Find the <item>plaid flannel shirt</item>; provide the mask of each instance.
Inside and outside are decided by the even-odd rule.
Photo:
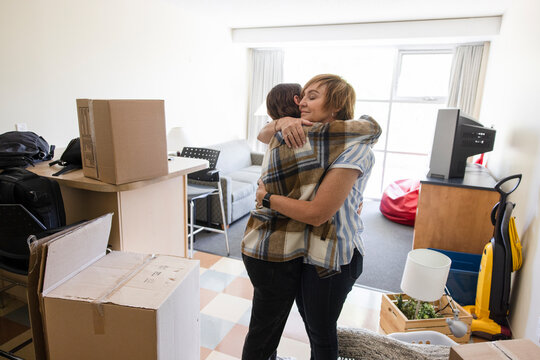
[[[381,127],[370,117],[365,116],[359,120],[336,120],[330,123],[318,123],[304,129],[308,140],[302,148],[292,149],[287,147],[279,132],[271,140],[263,163],[262,178],[268,192],[301,200],[312,200],[323,176],[333,162],[348,148],[359,143],[374,145],[381,133]],[[298,257],[304,257],[304,262],[318,267],[319,275],[323,277],[339,271],[336,229],[333,218],[319,226],[313,226],[289,218],[270,209],[263,208],[252,210],[242,241],[242,253],[248,256],[266,261],[281,262],[288,261]]]

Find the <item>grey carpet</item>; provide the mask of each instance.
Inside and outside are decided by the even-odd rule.
[[[412,248],[413,228],[390,221],[379,212],[379,201],[366,201],[362,211],[362,217],[365,228],[363,237],[366,249],[363,273],[357,281],[358,285],[364,286],[390,292],[401,293],[400,284],[407,254]],[[194,246],[195,250],[226,256],[224,235],[210,232],[202,232],[195,236],[196,240]],[[241,259],[240,245],[244,230],[249,217],[246,216],[231,224],[228,231],[231,257]]]

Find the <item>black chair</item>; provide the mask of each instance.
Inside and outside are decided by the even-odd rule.
[[[188,174],[188,186],[187,191],[190,210],[190,223],[189,242],[190,242],[189,255],[190,259],[193,255],[193,249],[194,235],[199,232],[205,230],[224,234],[227,254],[228,257],[230,253],[228,239],[226,218],[224,209],[223,194],[219,177],[219,171],[216,166],[220,151],[206,148],[184,147],[180,155],[182,157],[194,158],[207,160],[209,163],[209,168],[194,173]],[[220,207],[223,223],[223,229],[212,227],[208,224],[205,226],[196,224],[196,217],[195,208],[196,200],[206,199],[207,203],[206,206],[208,214],[206,219],[211,219],[210,213],[211,209],[209,200],[211,196],[218,196],[220,203]]]
[[[0,268],[13,273],[21,275],[28,275],[28,270],[29,250],[27,242],[27,238],[33,234],[38,234],[46,230],[45,226],[21,204],[0,204]]]
[[[0,269],[19,275],[28,276],[29,250],[27,240],[30,235],[42,233],[46,231],[46,227],[32,214],[23,206],[19,204],[0,204]],[[0,350],[0,357],[15,360],[24,360],[12,354],[32,342],[31,338],[7,352]],[[26,287],[26,284],[17,281],[7,276],[0,276],[0,279],[8,283],[0,289],[0,296],[6,291],[16,286],[21,286]]]

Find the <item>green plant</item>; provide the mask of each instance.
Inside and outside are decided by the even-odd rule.
[[[402,296],[400,293],[397,297],[397,302],[396,304],[399,310],[410,320],[414,320],[416,311],[417,301],[413,299],[403,300]],[[443,316],[436,312],[432,304],[428,302],[421,302],[419,310],[417,319],[441,318]]]

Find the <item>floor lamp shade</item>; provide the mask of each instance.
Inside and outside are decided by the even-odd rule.
[[[173,127],[167,135],[167,146],[169,151],[181,151],[184,146],[191,146],[189,135],[187,133],[185,128],[181,127]]]
[[[438,300],[443,296],[450,268],[451,262],[449,257],[441,253],[432,250],[424,249],[415,249],[408,253],[404,271],[401,283],[401,288],[403,292],[411,297],[421,301],[428,301],[430,302]]]

